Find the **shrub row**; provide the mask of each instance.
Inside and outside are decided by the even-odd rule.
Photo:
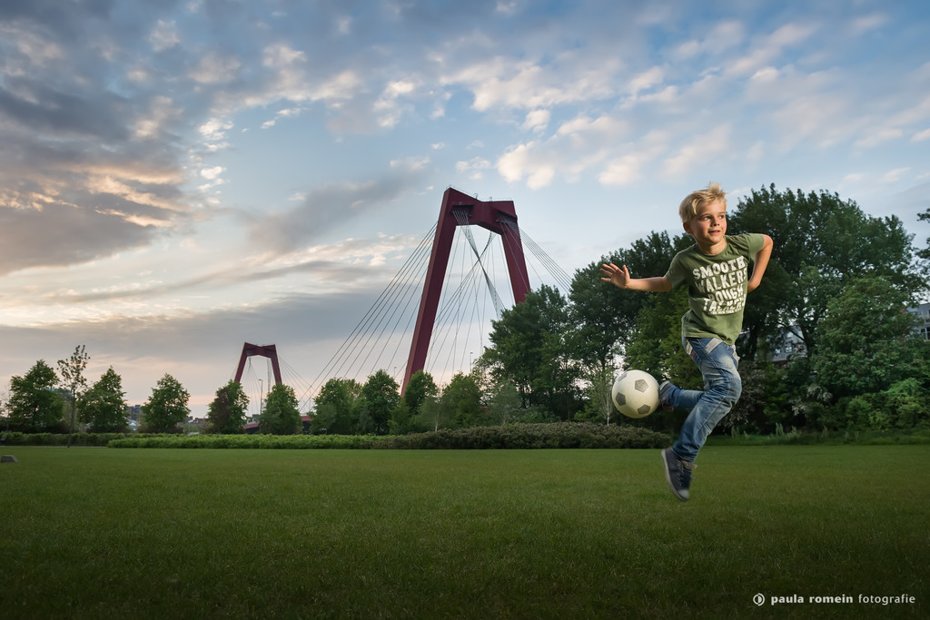
[[[72,434],[44,433],[2,432],[0,436],[0,444],[9,445],[32,445],[55,446],[64,446],[69,444],[77,446],[107,446],[110,441],[126,437],[135,436],[121,433],[78,433]]]
[[[553,448],[655,448],[667,446],[669,442],[668,435],[640,427],[626,426],[608,426],[589,423],[527,423],[488,427],[476,427],[388,437],[373,447],[409,449],[530,449]]]
[[[209,448],[232,449],[362,449],[370,448],[379,438],[372,436],[350,435],[286,435],[251,434],[247,435],[198,435],[190,436],[166,435],[122,438],[111,441],[107,446],[117,448]]]

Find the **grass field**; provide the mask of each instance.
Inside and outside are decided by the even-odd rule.
[[[657,450],[416,451],[207,450],[5,447],[20,462],[0,465],[0,618],[195,618],[218,617],[280,618],[373,617],[447,618],[804,617],[928,617],[930,610],[930,445],[908,446],[820,446],[708,447],[702,454],[690,502],[680,504],[666,488]],[[804,597],[805,604],[755,606],[755,594]],[[903,595],[917,597],[913,604],[859,603],[857,597]],[[855,603],[813,604],[810,596],[853,596]]]

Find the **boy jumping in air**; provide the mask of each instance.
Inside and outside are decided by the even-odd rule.
[[[734,344],[741,330],[746,295],[758,287],[768,264],[773,245],[772,238],[763,234],[746,234],[727,236],[726,197],[719,184],[713,183],[706,188],[692,192],[680,203],[679,212],[685,230],[694,240],[694,245],[676,254],[664,276],[635,279],[631,277],[628,268],[609,263],[601,266],[602,280],[623,289],[652,292],[668,292],[684,283],[688,286],[689,309],[682,318],[682,342],[685,350],[701,371],[705,390],[684,390],[665,380],[660,387],[661,406],[681,408],[689,412],[676,443],[661,452],[666,478],[674,494],[682,501],[688,500],[692,474],[698,452],[715,426],[731,409],[741,395],[741,380],[737,369],[738,359]],[[748,270],[750,261],[754,264],[751,275]]]

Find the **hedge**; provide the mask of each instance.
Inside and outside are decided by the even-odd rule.
[[[670,436],[639,427],[625,426],[607,426],[588,423],[523,423],[500,426],[477,427],[393,436],[351,435],[210,435],[83,433],[71,435],[71,446],[106,446],[116,448],[216,448],[249,449],[527,449],[554,448],[654,448],[668,445]],[[0,442],[9,445],[67,445],[69,436],[65,434],[32,434],[8,432],[0,434]]]
[[[607,426],[588,423],[548,423],[534,424],[527,423],[501,426],[467,428],[388,437],[376,447],[385,447],[407,449],[534,449],[557,448],[657,448],[667,446],[670,442],[670,436],[639,427],[625,426]]]

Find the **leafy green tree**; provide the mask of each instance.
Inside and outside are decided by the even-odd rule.
[[[441,428],[446,428],[448,424],[449,415],[444,409],[440,401],[438,396],[428,395],[422,400],[419,413],[413,417],[411,425],[414,431],[437,431]]]
[[[69,393],[70,419],[69,431],[74,434],[76,412],[79,400],[87,386],[87,381],[84,375],[89,358],[84,345],[78,345],[67,360],[58,360],[57,364],[59,369],[60,385]],[[69,437],[68,446],[70,447],[71,441]]]
[[[24,376],[13,376],[10,385],[10,392],[7,404],[10,428],[17,431],[30,432],[62,431],[63,400],[53,389],[58,382],[58,378],[54,370],[43,360],[39,360]]]
[[[440,405],[444,412],[449,417],[450,427],[459,428],[487,424],[489,420],[481,405],[482,395],[476,378],[470,374],[456,373],[442,392],[440,399]]]
[[[639,292],[620,290],[601,281],[600,264],[612,262],[618,265],[627,265],[634,277],[651,277],[665,274],[674,254],[692,244],[691,237],[681,234],[671,239],[667,233],[651,232],[647,238],[635,241],[629,249],[622,249],[576,272],[571,285],[570,299],[571,336],[569,342],[573,356],[587,368],[595,370],[613,367],[615,357],[623,354],[632,337],[637,315],[650,297]]]
[[[492,322],[492,330],[489,337],[492,344],[482,355],[481,366],[488,365],[495,380],[508,379],[518,388],[524,405],[537,404],[545,407],[562,419],[571,419],[579,405],[576,385],[581,373],[579,366],[567,346],[570,323],[566,300],[553,288],[543,285],[539,290],[530,292],[524,302],[504,311],[499,320]]]
[[[828,303],[824,318],[820,321],[816,335],[820,343],[818,349],[811,357],[814,372],[818,383],[836,399],[884,391],[900,380],[912,377],[924,377],[927,342],[919,339],[913,333],[913,317],[905,311],[908,295],[885,277],[871,276],[853,281],[834,299]]]
[[[802,338],[809,353],[813,354],[817,346],[817,326],[826,315],[829,302],[839,296],[852,281],[865,276],[881,276],[908,297],[926,285],[912,264],[913,252],[910,238],[897,216],[878,218],[866,215],[855,202],[841,199],[837,194],[825,192],[778,191],[773,185],[752,191],[750,196],[742,200],[730,216],[729,232],[763,232],[769,234],[775,242],[771,261],[762,284],[752,297],[746,309],[743,326],[750,332],[742,351],[752,358],[761,338],[773,336],[779,327],[792,330]]]
[[[406,400],[401,397],[391,412],[389,423],[389,432],[392,434],[405,434],[413,431],[413,418]]]
[[[575,418],[590,420],[603,421],[606,425],[610,425],[612,417],[616,409],[612,397],[612,388],[616,372],[614,368],[607,367],[591,371],[586,378],[588,382],[585,391],[586,401],[585,409]]]
[[[311,423],[312,432],[318,434],[352,434],[356,432],[359,415],[360,398],[362,386],[354,380],[348,379],[332,378],[321,389],[315,400],[315,414]]]
[[[399,387],[396,381],[385,370],[379,370],[369,377],[368,381],[363,386],[361,391],[365,401],[363,410],[371,422],[372,432],[380,435],[389,433],[389,422],[391,418],[391,414],[400,400]]]
[[[405,390],[404,389],[403,397],[409,409],[411,415],[415,416],[419,413],[422,402],[429,396],[435,397],[438,393],[438,388],[432,376],[425,371],[421,370],[412,374]]]
[[[128,427],[128,418],[126,409],[125,394],[122,388],[121,378],[111,366],[92,387],[80,397],[79,401],[81,421],[89,425],[90,431],[103,433],[110,432],[124,432]]]
[[[890,417],[897,428],[908,429],[916,427],[930,427],[930,388],[914,376],[896,382],[881,394]],[[923,377],[927,377],[927,373],[923,373]]]
[[[700,389],[703,381],[699,370],[683,349],[681,342],[681,317],[688,309],[687,289],[680,288],[669,293],[651,295],[637,317],[633,332],[628,345],[625,366],[646,371],[659,380],[664,376],[670,378],[680,387],[690,389]]]
[[[742,360],[739,369],[742,380],[742,394],[733,408],[721,421],[720,428],[725,429],[733,429],[743,432],[769,433],[779,427],[798,426],[798,421],[794,419],[791,403],[791,393],[788,369],[757,358],[753,360]]]
[[[294,391],[291,387],[283,384],[275,384],[267,396],[264,408],[259,421],[259,428],[262,433],[280,435],[295,434],[299,432],[301,424],[298,401]]]
[[[166,373],[157,383],[147,401],[142,407],[144,421],[143,428],[146,432],[161,433],[176,433],[181,431],[181,424],[186,420],[190,413],[188,405],[190,394],[177,379]]]
[[[486,393],[488,413],[493,420],[502,425],[515,421],[522,414],[522,404],[520,395],[514,384],[506,379],[492,384]]]
[[[930,285],[930,236],[927,237],[926,243],[926,247],[917,251],[917,255],[922,261],[922,271],[925,278],[926,278],[924,292]],[[918,220],[923,221],[930,222],[930,207],[922,213],[918,215]]]
[[[214,399],[208,407],[208,432],[219,434],[237,434],[242,433],[246,419],[249,400],[240,383],[231,379],[226,385],[218,389]]]

